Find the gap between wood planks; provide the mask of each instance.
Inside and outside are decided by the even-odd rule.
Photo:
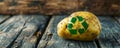
[[[26,23],[26,20],[24,24],[23,23],[23,28],[21,29],[16,37],[7,47],[8,48],[10,48],[18,37],[21,33],[24,28],[24,27]]]
[[[51,17],[52,18],[51,15],[47,21],[45,28],[44,27],[43,32],[40,37],[39,35],[37,41],[37,42],[35,46],[35,48],[37,48],[38,45],[41,39],[41,38],[45,32],[46,29],[50,21]],[[36,34],[41,30],[39,30],[34,34]],[[39,29],[40,29],[40,28],[39,27]]]

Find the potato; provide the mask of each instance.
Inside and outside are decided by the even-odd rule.
[[[89,12],[83,11],[78,11],[80,12],[75,12],[70,15],[70,16],[65,18],[58,23],[57,28],[57,32],[58,36],[59,36],[65,39],[82,40],[80,41],[91,41],[95,39],[96,38],[98,38],[96,37],[100,35],[101,27],[100,21],[98,19],[94,14]]]

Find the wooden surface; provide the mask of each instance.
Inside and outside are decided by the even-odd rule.
[[[76,11],[81,11],[82,9],[82,11],[86,10],[94,13],[98,15],[119,15],[120,17],[119,13],[120,15],[120,0],[0,0],[0,12],[1,10],[0,14],[41,14],[48,15],[63,14],[69,14]]]
[[[56,27],[59,21],[60,21],[64,18],[68,16],[69,15],[61,15],[49,17],[50,16],[36,15],[20,15],[10,16],[0,15],[0,48],[11,48],[9,47],[14,48],[120,48],[120,17],[108,16],[98,16],[98,17],[100,20],[102,26],[102,30],[99,38],[98,38],[94,40],[89,42],[85,42],[72,40],[68,40],[60,38],[57,34],[57,29]]]

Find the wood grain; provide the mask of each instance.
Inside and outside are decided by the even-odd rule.
[[[26,16],[29,18],[25,25],[26,28],[24,29],[23,30],[21,34],[20,34],[15,42],[14,47],[28,48],[35,48],[37,41],[38,38],[42,35],[47,24],[48,18],[47,16],[38,15],[35,15],[31,16]],[[39,30],[39,31],[38,32],[38,30]]]
[[[48,15],[63,14],[70,14],[76,11],[84,11],[84,10],[92,12],[96,14],[97,15],[114,15],[118,16],[120,13],[120,8],[119,10],[120,6],[120,0],[113,0],[115,1],[111,0],[8,0],[10,1],[6,0],[0,0],[0,12],[1,10],[0,14],[41,14]]]
[[[17,37],[21,32],[21,31],[24,27],[25,21],[23,18],[19,17],[20,18],[13,17],[9,19],[0,25],[1,32],[0,35],[0,47],[5,48],[11,46],[12,43]]]
[[[17,15],[15,16],[14,16],[5,21],[1,24],[0,25],[0,31],[1,29],[0,34],[0,48],[6,48],[7,47],[8,48],[13,47],[11,48],[22,47],[20,48],[24,47],[27,48],[25,47],[29,48],[33,48],[34,47],[35,48],[37,42],[41,35],[42,35],[47,24],[47,22],[49,18],[48,16],[36,15]]]

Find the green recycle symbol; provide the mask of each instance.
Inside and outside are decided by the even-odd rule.
[[[73,34],[77,34],[78,31],[81,35],[82,34],[87,30],[88,26],[88,25],[84,18],[80,16],[75,16],[77,17],[72,17],[70,21],[70,23],[68,23],[67,27],[70,33]],[[84,28],[73,29],[74,24],[75,24],[77,20],[78,18],[78,20],[82,25]]]

